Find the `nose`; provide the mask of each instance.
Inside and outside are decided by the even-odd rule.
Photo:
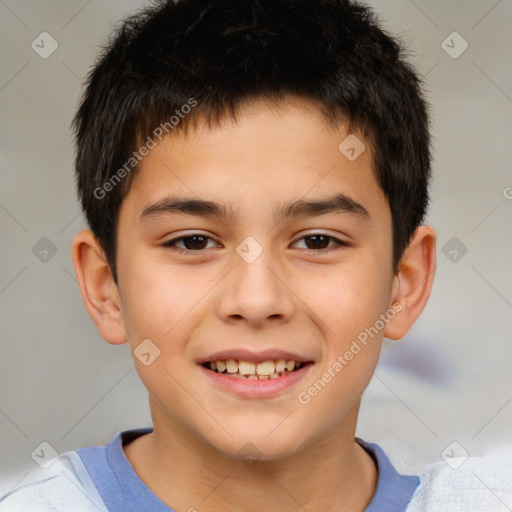
[[[233,258],[234,267],[228,274],[223,284],[219,289],[219,295],[215,302],[217,315],[226,323],[243,322],[253,328],[261,327],[270,322],[277,322],[284,323],[292,317],[295,309],[294,294],[286,282],[286,278],[277,259],[273,259],[270,250],[265,250],[253,261],[245,260],[236,253]]]

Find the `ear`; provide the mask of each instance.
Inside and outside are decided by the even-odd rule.
[[[398,271],[394,278],[392,293],[392,304],[400,303],[401,309],[396,304],[394,308],[398,312],[393,319],[388,322],[383,334],[388,339],[397,340],[406,335],[425,307],[431,292],[436,265],[436,234],[430,226],[421,226],[416,229],[412,238],[401,259]]]
[[[103,339],[112,344],[121,344],[127,342],[127,334],[122,315],[120,295],[103,251],[92,231],[88,230],[82,230],[75,235],[72,245],[72,258],[84,305],[92,319],[95,323]]]

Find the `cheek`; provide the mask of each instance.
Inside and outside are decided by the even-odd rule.
[[[324,329],[326,339],[331,340],[331,344],[341,349],[364,329],[372,326],[388,305],[390,290],[389,276],[384,276],[375,262],[370,261],[363,263],[358,263],[324,273],[317,279],[308,280],[305,294],[308,298],[307,303],[321,320],[320,324]]]
[[[162,398],[164,393],[167,400],[186,405],[186,398],[177,382],[183,382],[189,367],[183,363],[187,360],[187,343],[193,323],[198,320],[193,314],[200,310],[197,306],[205,292],[201,279],[192,279],[188,273],[174,269],[169,266],[148,258],[138,258],[134,256],[133,260],[123,268],[126,273],[123,301],[123,316],[129,334],[128,338],[136,371],[147,390],[152,397]],[[144,358],[143,354],[148,353],[149,357]]]
[[[130,331],[146,336],[152,335],[161,338],[177,321],[181,311],[186,305],[188,293],[194,286],[193,281],[185,284],[185,276],[157,258],[151,256],[150,251],[133,251],[120,262],[119,267],[120,275],[123,279],[123,316],[130,326]]]
[[[132,351],[143,339],[150,338],[161,350],[161,361],[165,361],[165,367],[173,367],[176,361],[186,356],[187,342],[195,325],[202,320],[197,315],[204,315],[207,292],[214,287],[219,278],[206,269],[202,270],[197,267],[191,267],[187,269],[148,257],[145,262],[142,258],[134,258],[124,269],[128,277],[123,292],[123,315],[129,335]]]
[[[362,254],[359,260],[339,271],[324,275],[322,283],[312,295],[312,309],[320,313],[325,328],[326,350],[315,381],[308,383],[311,387],[305,390],[304,403],[310,399],[325,424],[336,424],[347,412],[350,408],[355,406],[371,378],[379,357],[382,337],[380,315],[386,312],[390,291],[390,278],[385,266],[381,267],[378,263],[378,258],[369,252],[367,255]]]
[[[301,391],[301,395],[297,397],[300,404],[310,411],[314,411],[315,420],[320,429],[328,429],[334,427],[348,415],[350,410],[357,407],[361,396],[370,381],[378,361],[381,347],[382,331],[376,332],[372,329],[385,309],[385,292],[365,277],[352,274],[351,280],[333,277],[323,294],[317,293],[315,297],[316,304],[311,308],[321,312],[324,326],[325,346],[321,363],[315,374]]]

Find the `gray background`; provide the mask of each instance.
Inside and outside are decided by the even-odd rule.
[[[512,271],[512,177],[509,154],[512,129],[511,0],[454,1],[386,0],[367,2],[375,6],[389,32],[398,34],[411,50],[410,60],[427,79],[427,95],[431,103],[435,159],[431,209],[428,222],[438,233],[438,267],[431,300],[421,318],[403,341],[386,343],[376,374],[365,395],[357,434],[362,438],[381,444],[401,472],[418,472],[425,464],[441,460],[443,452],[479,454],[497,445],[511,442],[512,396]],[[1,234],[0,299],[2,334],[0,365],[0,495],[14,486],[37,467],[30,454],[45,440],[59,453],[88,445],[108,443],[118,430],[151,425],[146,393],[134,369],[127,345],[111,346],[102,340],[83,306],[71,263],[70,248],[74,232],[85,227],[76,199],[72,166],[73,150],[69,126],[81,89],[81,82],[114,23],[129,12],[146,4],[142,1],[65,1],[0,0],[0,54],[1,168],[0,213]],[[30,45],[45,30],[58,42],[58,49],[44,60]],[[463,48],[461,38],[449,35],[456,30],[470,46],[455,59],[441,47],[444,40],[453,56]]]

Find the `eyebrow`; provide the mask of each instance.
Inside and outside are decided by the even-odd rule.
[[[361,204],[343,193],[339,193],[333,196],[321,199],[310,200],[300,199],[289,204],[275,205],[273,213],[275,221],[285,218],[316,216],[332,213],[350,214],[367,221],[371,221],[371,217],[367,209]],[[185,214],[206,217],[217,217],[225,221],[231,221],[235,213],[231,205],[191,197],[167,196],[145,208],[139,218],[139,223],[151,217],[169,214]]]

